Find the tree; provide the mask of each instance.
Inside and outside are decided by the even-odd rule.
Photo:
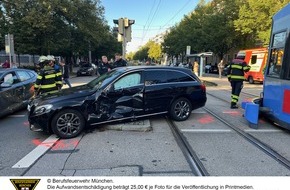
[[[149,47],[145,46],[142,47],[137,51],[133,57],[134,61],[135,60],[143,61],[148,59],[148,53]]]
[[[148,52],[148,57],[152,59],[152,60],[159,61],[160,61],[160,59],[162,55],[161,49],[161,45],[152,41],[150,41],[147,43],[148,49],[149,47]]]
[[[104,19],[104,9],[100,4],[100,0],[77,0],[73,1],[67,0],[53,0],[49,1],[37,0],[11,0],[7,1],[0,1],[0,34],[2,35],[8,33],[14,34],[15,46],[16,53],[45,54],[49,54],[60,55],[68,58],[72,57],[88,55],[88,51],[96,52],[100,49],[101,45],[103,49],[112,49],[109,51],[117,52],[114,48],[118,49],[119,47],[117,41],[113,36],[109,26]]]
[[[246,0],[243,5],[240,6],[239,13],[239,18],[234,21],[235,28],[243,34],[251,35],[253,41],[257,44],[269,44],[271,26],[272,20],[272,16],[285,5],[290,2],[289,0],[258,0],[260,1],[254,0]]]
[[[198,5],[195,9],[191,14],[185,16],[183,20],[175,27],[171,31],[165,38],[163,46],[170,46],[170,51],[176,55],[184,54],[186,46],[190,45],[193,53],[205,51],[211,51],[218,55],[221,59],[225,53],[232,49],[239,47],[241,43],[240,44],[242,34],[236,32],[234,26],[233,21],[238,18],[238,8],[240,4],[240,0],[214,0],[208,3],[203,0],[201,0]]]

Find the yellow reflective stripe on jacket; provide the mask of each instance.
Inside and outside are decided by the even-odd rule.
[[[39,88],[43,89],[52,88],[56,87],[56,84],[48,84],[44,85],[40,85],[42,86]]]
[[[242,69],[245,71],[250,70],[251,67],[250,66],[246,66]]]
[[[245,79],[245,77],[243,76],[231,75],[230,78],[233,79]]]
[[[62,73],[61,72],[57,72],[56,75],[57,76],[62,76]]]
[[[48,74],[50,75],[45,75],[45,79],[49,79],[57,77],[56,76],[56,74]]]
[[[238,69],[242,70],[243,68],[243,66],[241,65],[231,65],[231,68],[234,69]]]
[[[61,81],[56,81],[56,84],[61,84],[62,86],[63,82]]]

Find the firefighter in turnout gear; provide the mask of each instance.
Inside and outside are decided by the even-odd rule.
[[[37,77],[37,79],[34,86],[35,90],[35,96],[36,96],[43,93],[55,91],[60,90],[62,85],[62,80],[61,76],[58,76],[57,73],[53,67],[52,61],[51,63],[46,56],[40,56],[39,61],[41,66],[42,64],[43,66],[43,67],[40,71]]]
[[[250,66],[247,65],[243,58],[244,57],[238,57],[232,61],[227,72],[227,76],[232,88],[231,100],[231,104],[230,108],[233,109],[234,109],[238,108],[237,104],[238,102],[240,93],[243,87],[243,81],[245,80],[244,73],[244,72],[248,72],[250,70]]]

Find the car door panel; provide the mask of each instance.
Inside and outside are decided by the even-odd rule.
[[[11,113],[19,108],[22,104],[23,90],[23,86],[22,86],[18,83],[19,81],[14,71],[11,72],[5,74],[5,75],[1,81],[3,81],[3,84],[6,83],[12,86],[6,87],[1,88],[1,107],[3,110],[3,115],[8,114],[6,113]]]
[[[11,88],[7,89],[3,89],[2,87],[0,94],[0,103],[1,109],[0,114],[1,116],[6,114],[12,112],[13,106],[13,89]]]
[[[95,105],[94,113],[90,115],[90,119],[95,120],[91,122],[100,122],[116,120],[123,118],[133,118],[140,115],[144,114],[144,108],[143,97],[144,85],[141,81],[141,77],[139,75],[138,82],[130,80],[125,80],[126,84],[124,83],[118,83],[122,78],[118,81],[111,85],[102,93],[96,98]]]
[[[144,97],[145,101],[144,106],[144,110],[146,114],[156,113],[168,111],[168,106],[170,105],[171,101],[173,98],[175,93],[174,89],[171,84],[159,84],[157,85],[153,85],[145,86]]]

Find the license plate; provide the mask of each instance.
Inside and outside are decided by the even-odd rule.
[[[82,74],[86,74],[86,72],[81,72]]]

